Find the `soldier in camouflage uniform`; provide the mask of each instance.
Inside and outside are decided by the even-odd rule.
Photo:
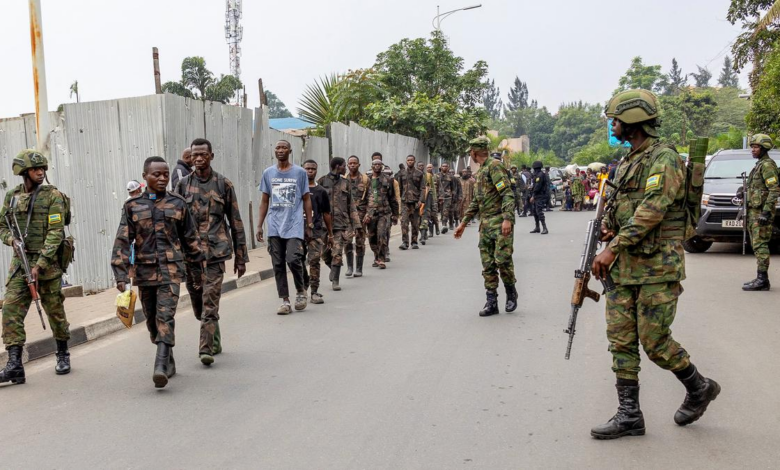
[[[352,195],[352,191],[349,179],[343,176],[346,171],[346,161],[340,157],[333,157],[330,162],[330,172],[319,180],[318,184],[329,193],[333,237],[331,247],[325,253],[324,260],[331,270],[330,278],[333,291],[340,291],[340,272],[343,265],[343,255],[344,247],[350,243],[355,233],[355,228],[361,226],[361,222],[358,218],[358,213]]]
[[[111,264],[117,284],[117,290],[123,293],[129,280],[131,243],[135,241],[135,254],[133,283],[138,287],[143,310],[152,343],[157,345],[153,377],[156,388],[163,388],[176,371],[172,351],[175,344],[174,321],[180,290],[180,283],[186,279],[185,260],[189,265],[194,287],[199,288],[203,273],[201,268],[204,256],[201,250],[198,230],[183,197],[165,190],[170,177],[168,165],[162,157],[154,156],[145,159],[143,176],[147,183],[146,192],[125,202],[112,252]]]
[[[313,224],[312,235],[306,242],[306,257],[309,269],[303,272],[305,285],[311,288],[311,304],[323,304],[324,300],[322,294],[318,292],[320,284],[320,262],[326,250],[331,244],[333,238],[332,229],[329,192],[317,184],[316,179],[318,164],[313,160],[304,161],[303,167],[307,174],[310,198],[312,207]]]
[[[449,173],[453,178],[455,190],[453,193],[452,203],[450,217],[450,227],[454,227],[459,223],[462,213],[460,210],[461,203],[463,199],[463,190],[460,177],[457,176],[454,169],[450,169]]]
[[[186,286],[190,296],[195,317],[201,322],[200,332],[199,355],[201,362],[205,365],[210,365],[215,361],[213,356],[222,352],[222,346],[219,325],[219,305],[225,270],[225,262],[234,256],[234,273],[240,279],[246,271],[246,263],[249,261],[244,228],[234,187],[231,181],[212,169],[211,163],[214,158],[210,141],[203,139],[195,139],[191,145],[191,159],[194,171],[180,180],[175,188],[174,192],[183,197],[186,201],[200,237],[200,244],[205,256],[205,269],[197,270],[203,274],[201,279],[193,279],[192,270],[188,269]]]
[[[416,158],[414,155],[408,155],[406,161],[406,168],[398,173],[395,178],[399,186],[401,202],[402,243],[398,249],[405,250],[409,249],[410,238],[412,249],[419,249],[418,242],[418,237],[420,226],[420,218],[419,209],[422,203],[422,199],[425,186],[424,174],[414,166]],[[409,227],[411,224],[411,237]]]
[[[585,187],[582,180],[581,172],[577,171],[577,175],[573,176],[572,181],[571,188],[572,198],[574,206],[573,211],[581,211],[584,200],[585,194]]]
[[[439,186],[437,191],[439,199],[439,205],[441,208],[441,222],[442,228],[441,233],[447,233],[448,229],[452,229],[454,224],[450,221],[451,215],[453,197],[457,190],[455,185],[457,184],[454,177],[449,174],[449,164],[445,161],[441,166],[440,172],[438,176],[438,182]]]
[[[461,198],[459,213],[464,216],[473,198],[476,180],[472,177],[471,167],[467,167],[461,171],[461,177],[460,182],[462,189],[462,200]]]
[[[397,201],[392,178],[383,174],[384,165],[381,160],[375,159],[372,163],[372,175],[369,182],[367,212],[363,221],[367,229],[370,245],[375,257],[375,261],[372,266],[385,269],[385,258],[388,241],[388,230],[387,225],[392,221],[393,226],[398,223],[399,205]]]
[[[756,165],[750,173],[747,183],[748,210],[746,223],[749,231],[754,253],[757,259],[757,278],[743,285],[743,291],[763,291],[771,289],[768,274],[770,259],[769,243],[772,235],[777,201],[780,194],[780,187],[778,183],[778,169],[774,160],[768,156],[768,151],[773,147],[772,138],[764,134],[756,134],[750,140],[750,145],[753,157],[757,159]]]
[[[433,170],[433,165],[429,163],[426,167],[426,184],[429,188],[426,206],[427,206],[428,216],[428,235],[431,237],[440,233],[438,215],[438,188],[439,186],[438,177]]]
[[[486,137],[479,137],[470,142],[472,160],[481,166],[476,176],[475,192],[462,220],[454,233],[455,239],[460,239],[469,221],[479,214],[480,226],[479,250],[483,268],[483,275],[487,301],[483,309],[479,313],[480,317],[499,314],[497,289],[499,284],[499,273],[507,292],[506,312],[513,312],[517,307],[518,294],[515,286],[516,282],[513,261],[513,231],[515,219],[514,214],[515,203],[508,172],[502,162],[489,157],[488,149],[491,141]]]
[[[23,183],[7,192],[0,218],[0,239],[9,247],[15,243],[12,233],[4,217],[9,211],[14,210],[19,230],[24,238],[25,251],[30,267],[32,280],[36,282],[42,306],[46,313],[57,347],[55,373],[60,375],[69,373],[71,369],[68,345],[70,334],[63,303],[65,296],[61,293],[62,271],[59,261],[58,251],[64,238],[65,212],[64,196],[53,185],[44,185],[45,173],[48,169],[48,161],[42,154],[34,150],[24,150],[17,155],[12,164],[14,174],[23,177]],[[0,372],[0,382],[25,383],[26,379],[22,361],[22,352],[26,339],[24,322],[32,301],[32,296],[25,279],[21,260],[14,251],[7,279],[5,297],[2,310],[3,328],[3,342],[8,353],[8,364]],[[11,210],[11,201],[15,198],[15,208]]]
[[[672,371],[685,386],[687,395],[673,418],[678,425],[687,425],[699,419],[721,390],[715,381],[703,377],[692,363],[686,350],[672,338],[670,327],[675,317],[678,298],[684,290],[679,282],[685,279],[683,239],[691,230],[687,205],[687,168],[675,148],[659,143],[659,104],[655,94],[644,90],[629,90],[618,94],[608,103],[605,113],[613,122],[613,133],[621,142],[630,142],[631,152],[621,162],[616,171],[617,192],[614,209],[605,217],[602,240],[609,242],[606,249],[597,255],[592,266],[594,275],[601,280],[611,275],[617,288],[606,294],[607,336],[610,344],[619,402],[618,412],[607,423],[594,427],[590,434],[597,439],[612,439],[630,435],[645,435],[645,425],[639,402],[640,343],[651,360],[664,369]]]
[[[360,165],[359,157],[353,155],[349,157],[347,164],[348,168],[348,173],[347,178],[349,181],[360,224],[355,227],[354,236],[354,241],[347,244],[345,248],[345,252],[348,266],[346,277],[362,277],[362,270],[365,252],[366,233],[365,228],[362,222],[366,215],[368,199],[368,176],[359,171]],[[353,270],[353,259],[354,261],[354,273]]]

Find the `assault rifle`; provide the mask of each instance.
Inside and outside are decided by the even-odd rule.
[[[44,330],[46,330],[42,309],[40,303],[40,297],[37,288],[36,281],[32,280],[30,264],[26,255],[24,238],[19,228],[15,213],[17,201],[17,197],[12,197],[8,208],[5,213],[5,220],[13,239],[12,246],[14,251],[21,262],[21,268],[23,271],[23,276],[27,284],[31,294],[32,300],[35,304]],[[31,206],[34,202],[34,197],[30,202]],[[29,225],[29,216],[28,218],[28,227]]]
[[[746,176],[746,172],[742,172],[741,176],[743,184],[741,190],[741,195],[742,203],[737,216],[736,220],[742,221],[743,236],[742,251],[743,257],[746,253],[747,235],[747,197]],[[740,197],[739,190],[737,196]]]
[[[610,210],[617,192],[617,187],[606,179],[605,184],[614,189],[607,194],[606,187],[604,192],[598,195],[598,200],[595,218],[589,222],[586,238],[580,262],[580,267],[575,272],[575,281],[571,301],[571,311],[567,329],[563,331],[569,335],[565,358],[569,359],[576,328],[576,323],[579,310],[582,306],[585,298],[590,298],[598,302],[601,295],[589,289],[588,284],[591,277],[592,265],[600,244],[602,222],[606,214]],[[616,288],[611,277],[607,275],[601,282],[605,292],[610,292]]]

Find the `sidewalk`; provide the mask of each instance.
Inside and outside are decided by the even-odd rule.
[[[116,316],[115,298],[118,293],[114,288],[96,294],[79,297],[70,297],[65,299],[65,308],[70,327],[71,339],[68,346],[72,347],[127,329]],[[274,277],[271,261],[266,248],[262,246],[248,252],[250,261],[247,265],[247,272],[239,281],[233,273],[233,261],[226,262],[226,272],[222,287],[223,294]],[[47,323],[47,329],[43,330],[35,307],[32,305],[25,320],[25,329],[27,333],[27,339],[23,354],[23,363],[56,353],[56,344],[53,338],[44,311],[44,319]],[[182,282],[178,311],[190,307],[190,297]],[[140,299],[136,303],[134,325],[145,323],[146,319],[142,311]],[[391,240],[401,236],[400,226],[392,226]],[[7,352],[3,350],[0,354],[0,366],[7,361]],[[367,240],[366,249],[370,252]]]

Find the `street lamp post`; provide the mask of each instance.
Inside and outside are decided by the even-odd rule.
[[[442,13],[440,13],[440,9],[437,4],[437,15],[433,18],[432,25],[436,31],[441,31],[441,22],[447,17],[457,12],[479,8],[483,5],[479,4],[457,9]]]

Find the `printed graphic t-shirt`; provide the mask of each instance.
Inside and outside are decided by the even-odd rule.
[[[303,195],[309,193],[308,182],[306,171],[301,167],[294,165],[286,171],[280,171],[275,164],[264,171],[260,187],[261,192],[269,195],[269,208],[266,220],[268,237],[278,237],[286,239],[295,238],[304,239],[304,226],[305,220],[303,212]]]

